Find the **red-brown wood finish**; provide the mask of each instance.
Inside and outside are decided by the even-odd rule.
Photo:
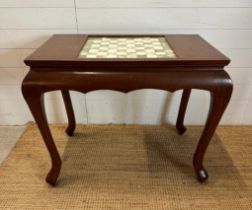
[[[124,92],[128,92],[134,90],[148,88],[165,90],[172,92],[182,89],[183,93],[176,125],[179,133],[183,134],[186,129],[184,125],[184,119],[191,89],[208,90],[211,94],[211,103],[208,118],[193,158],[193,165],[199,181],[204,182],[208,177],[207,172],[203,166],[203,159],[208,145],[221,118],[223,113],[227,106],[231,96],[233,87],[231,79],[224,70],[224,66],[228,64],[230,60],[197,35],[167,35],[165,36],[171,46],[175,52],[177,58],[173,59],[144,59],[140,60],[128,59],[79,59],[78,55],[82,47],[88,36],[84,35],[55,35],[50,39],[41,47],[25,60],[25,63],[30,66],[30,70],[23,82],[22,87],[23,94],[38,126],[48,150],[52,161],[52,167],[46,179],[49,184],[55,185],[61,168],[61,160],[51,134],[49,128],[44,107],[43,97],[46,92],[61,90],[65,105],[69,122],[66,131],[69,136],[73,135],[75,127],[75,119],[70,96],[69,90],[78,91],[84,93],[95,90],[102,89],[109,89]]]
[[[72,105],[71,99],[69,91],[65,90],[63,90],[61,91],[62,95],[66,110],[68,119],[68,127],[66,129],[66,133],[70,136],[72,136],[75,129],[76,125],[75,119],[74,112]]]
[[[180,135],[181,135],[186,131],[186,127],[184,125],[184,121],[186,110],[190,96],[191,92],[191,89],[184,89],[183,92],[180,105],[179,112],[176,124],[177,129]]]

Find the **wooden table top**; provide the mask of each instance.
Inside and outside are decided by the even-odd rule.
[[[220,69],[229,64],[230,60],[198,35],[111,35],[94,35],[90,36],[86,35],[53,35],[51,38],[25,60],[25,64],[31,67],[32,70],[41,71],[56,71],[60,70],[69,71],[144,71],[151,71],[156,70],[165,71],[173,69],[198,69],[202,70],[207,69]],[[106,58],[102,57],[94,58],[86,56],[87,57],[80,56],[84,46],[88,39],[94,37],[123,38],[127,37],[136,38],[142,38],[146,37],[153,38],[165,38],[170,49],[171,50],[169,56],[156,56],[155,58],[151,57],[130,57]]]

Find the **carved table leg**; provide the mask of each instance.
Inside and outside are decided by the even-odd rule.
[[[47,182],[54,185],[60,172],[61,162],[59,155],[52,138],[47,122],[44,109],[43,98],[43,93],[49,91],[64,89],[69,89],[84,92],[100,89],[108,89],[127,92],[137,89],[150,88],[163,89],[172,92],[181,89],[185,90],[183,94],[177,123],[177,127],[180,133],[184,132],[185,128],[183,124],[184,117],[191,90],[196,89],[207,90],[211,92],[211,102],[210,109],[206,125],[199,141],[193,160],[193,164],[199,181],[204,182],[208,177],[207,173],[202,164],[205,152],[226,107],[230,99],[232,91],[232,81],[226,72],[222,70],[215,70],[211,71],[199,71],[195,72],[185,71],[179,73],[175,71],[164,73],[151,73],[147,74],[137,73],[117,74],[119,73],[99,74],[74,74],[62,72],[60,81],[58,78],[59,73],[42,74],[38,72],[30,72],[25,79],[22,88],[23,94],[30,108],[37,123],[51,157],[52,163],[52,168],[47,177]],[[73,132],[75,124],[73,112],[70,102],[70,97],[68,92],[62,92],[68,114],[70,131]],[[83,80],[87,82],[83,86]]]
[[[202,164],[205,152],[210,141],[219,122],[226,108],[231,97],[232,89],[232,84],[231,84],[224,87],[220,87],[215,90],[211,92],[211,101],[210,108],[206,125],[199,141],[196,151],[194,155],[193,162],[194,168],[196,172],[199,181],[202,182],[206,180],[207,180],[208,176],[207,172],[204,168]]]
[[[186,127],[184,125],[184,120],[187,107],[191,91],[191,89],[184,89],[183,92],[180,105],[179,112],[176,124],[177,129],[179,134],[181,135],[186,131]]]
[[[67,114],[68,120],[68,127],[66,128],[66,132],[69,136],[73,136],[73,135],[76,125],[75,119],[74,112],[70,96],[69,91],[62,91],[64,90],[61,91],[65,106]]]
[[[55,185],[61,168],[61,160],[58,152],[53,140],[48,124],[45,112],[44,105],[44,100],[43,93],[36,92],[32,89],[26,88],[23,85],[22,89],[23,95],[33,115],[41,134],[51,157],[52,167],[48,174],[46,178],[47,183],[52,184],[50,185]]]

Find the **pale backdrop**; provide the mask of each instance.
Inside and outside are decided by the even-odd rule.
[[[22,79],[29,69],[23,64],[23,59],[41,45],[51,35],[55,33],[146,33],[154,34],[171,33],[195,33],[199,34],[233,60],[227,69],[234,82],[234,92],[230,103],[221,122],[223,124],[252,124],[252,4],[252,0],[142,0],[129,0],[125,1],[115,0],[106,1],[100,0],[0,0],[0,124],[23,124],[33,119],[21,95],[20,86]],[[165,122],[174,123],[176,119],[181,92],[179,91],[173,94],[158,90],[140,90],[125,94],[107,90],[101,90],[82,95],[78,93],[71,93],[74,101],[74,107],[78,123],[122,123],[157,124]],[[193,91],[186,117],[186,124],[203,124],[206,119],[209,101],[209,93],[202,91]],[[46,95],[47,112],[50,122],[66,122],[66,116],[60,95],[56,93]]]

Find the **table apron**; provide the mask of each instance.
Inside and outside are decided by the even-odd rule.
[[[135,73],[127,72],[96,72],[94,73],[90,72],[86,73],[80,72],[36,72],[30,71],[25,78],[23,82],[22,88],[26,88],[43,92],[46,92],[58,90],[71,90],[85,93],[90,91],[102,89],[117,90],[115,91],[127,92],[139,89],[159,89],[173,92],[180,89],[199,89],[213,91],[217,88],[221,88],[227,86],[232,86],[232,81],[228,74],[223,70],[219,71],[191,71],[177,72],[173,71],[169,72],[157,72],[151,73],[133,72]]]

